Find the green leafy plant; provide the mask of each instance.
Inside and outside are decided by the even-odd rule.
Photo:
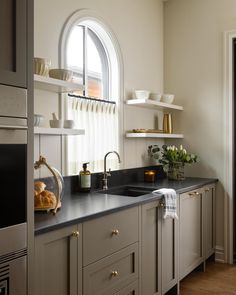
[[[152,145],[148,146],[148,155],[153,158],[160,161],[158,162],[163,165],[164,171],[168,171],[169,166],[176,163],[181,163],[182,165],[187,164],[191,164],[197,162],[197,155],[190,153],[188,153],[184,147],[181,144],[179,148],[178,149],[175,145],[171,146],[163,145],[161,149],[158,145]]]

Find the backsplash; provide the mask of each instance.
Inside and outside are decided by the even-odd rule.
[[[154,170],[156,171],[157,179],[160,179],[165,177],[166,175],[163,170],[161,165],[157,166],[156,164],[155,166],[139,167],[140,168],[125,169],[113,171],[111,173],[111,177],[108,178],[108,187],[112,187],[120,185],[125,185],[132,182],[143,181],[144,179],[144,171],[147,170]],[[77,175],[73,176],[68,176],[64,177],[65,187],[65,193],[67,193],[79,191],[79,179]],[[102,183],[103,173],[99,172],[101,173],[95,173],[91,174],[91,184],[92,190],[97,190],[102,189]]]

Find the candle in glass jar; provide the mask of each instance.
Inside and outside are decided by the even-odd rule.
[[[155,181],[156,171],[152,170],[145,170],[144,173],[144,181],[147,182],[153,182]]]

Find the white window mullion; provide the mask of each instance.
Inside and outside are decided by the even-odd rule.
[[[83,52],[84,56],[83,63],[83,81],[84,89],[83,94],[86,96],[88,96],[88,64],[87,60],[88,56],[87,51],[87,40],[88,28],[85,26],[83,26]]]

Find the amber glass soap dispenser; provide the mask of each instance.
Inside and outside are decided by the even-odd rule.
[[[89,192],[91,189],[91,175],[90,171],[87,170],[87,165],[90,163],[84,163],[83,165],[83,169],[81,172],[80,170],[79,177],[80,191],[83,192]]]

